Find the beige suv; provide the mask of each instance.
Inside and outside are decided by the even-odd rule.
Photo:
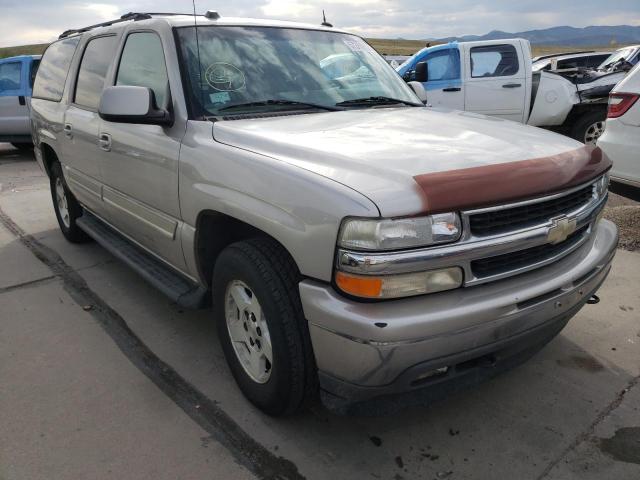
[[[196,308],[212,306],[221,344],[235,379],[247,398],[270,415],[287,415],[318,395],[328,407],[344,412],[361,403],[427,402],[516,365],[552,339],[597,290],[608,273],[617,242],[616,226],[599,217],[607,198],[609,160],[599,151],[553,133],[481,115],[424,107],[420,84],[407,85],[363,39],[330,27],[223,17],[212,11],[203,16],[130,14],[111,22],[65,32],[44,54],[34,87],[31,116],[36,157],[50,178],[54,209],[64,236],[74,243],[93,238],[180,305]],[[419,80],[428,75],[425,67],[415,73]]]

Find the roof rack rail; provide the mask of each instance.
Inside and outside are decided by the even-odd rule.
[[[77,29],[69,29],[60,34],[58,38],[61,39],[77,33],[83,33],[92,29],[102,27],[111,26],[111,25],[127,21],[137,21],[149,19],[155,16],[163,16],[186,15],[193,16],[193,14],[169,12],[130,12],[121,16],[120,18],[105,22]]]

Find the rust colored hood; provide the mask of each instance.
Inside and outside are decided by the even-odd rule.
[[[461,210],[484,207],[517,201],[553,193],[585,183],[610,169],[612,163],[599,147],[585,146],[574,150],[550,156],[512,162],[420,175],[413,177],[423,193],[424,211],[432,213]]]

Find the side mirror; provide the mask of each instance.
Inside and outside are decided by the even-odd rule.
[[[411,81],[407,83],[412,89],[421,102],[426,105],[427,103],[427,93],[422,83],[415,81]]]
[[[416,65],[415,72],[415,77],[414,79],[415,81],[423,83],[428,81],[428,64],[425,62],[421,62]]]
[[[156,106],[155,96],[152,90],[146,87],[130,86],[112,86],[106,88],[103,92],[100,101],[98,112],[101,118],[107,121],[119,123],[142,124],[148,124],[166,126],[171,126],[173,123],[173,116],[168,110],[160,109]]]

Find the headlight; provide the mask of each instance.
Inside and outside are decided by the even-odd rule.
[[[335,277],[336,285],[344,292],[353,296],[372,299],[388,299],[406,297],[444,291],[461,287],[463,282],[463,273],[461,267],[452,267],[442,269],[420,272],[382,276],[374,276],[358,275],[337,271]]]
[[[338,242],[340,247],[358,250],[377,251],[383,251],[413,248],[453,242],[459,239],[461,234],[461,225],[459,216],[455,213],[445,213],[422,217],[397,219],[364,219],[354,218],[345,220],[341,227]]]

